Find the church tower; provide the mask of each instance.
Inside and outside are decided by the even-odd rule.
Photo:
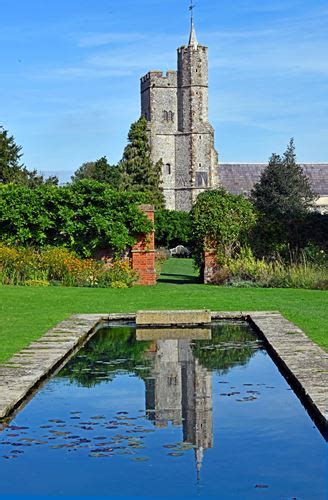
[[[218,184],[218,158],[214,146],[214,131],[208,120],[208,48],[198,44],[194,26],[193,17],[191,17],[191,28],[188,46],[183,46],[178,49],[177,99],[178,103],[178,130],[176,136],[176,163],[175,167],[176,173],[175,185],[176,193],[176,209],[184,211],[190,210],[199,193]]]
[[[188,45],[178,48],[178,71],[168,71],[165,76],[161,71],[151,71],[141,79],[141,113],[147,119],[152,158],[155,163],[162,158],[163,163],[162,180],[162,185],[166,202],[166,208],[184,211],[189,211],[200,192],[218,186],[218,158],[214,146],[214,131],[208,120],[208,66],[207,47],[198,44],[192,14],[191,17],[191,27]]]

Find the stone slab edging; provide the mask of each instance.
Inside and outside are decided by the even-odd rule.
[[[311,415],[327,436],[328,412],[328,354],[310,340],[301,329],[286,319],[278,311],[245,311],[223,312],[217,311],[210,314],[211,319],[243,319],[249,322],[266,343],[269,352],[287,380],[291,384]],[[33,342],[27,347],[16,354],[7,362],[0,366],[0,418],[8,417],[44,379],[60,366],[64,364],[71,355],[75,353],[86,340],[92,336],[103,323],[117,320],[136,321],[136,313],[124,313],[120,314],[85,314],[75,315],[63,321],[47,332],[38,340]]]
[[[33,342],[16,354],[5,363],[0,365],[0,418],[5,418],[22,403],[32,390],[79,348],[84,341],[97,331],[97,326],[103,322],[117,320],[134,320],[135,315],[123,314],[83,314],[71,316],[46,332],[41,338]]]
[[[211,312],[205,308],[201,310],[162,310],[164,311],[156,310],[146,310],[138,311],[136,315],[136,325],[150,326],[154,325],[158,326],[181,325],[196,325],[210,323],[211,321]]]

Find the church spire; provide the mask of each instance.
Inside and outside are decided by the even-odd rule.
[[[197,37],[196,34],[195,30],[194,21],[193,11],[195,7],[194,3],[193,5],[193,0],[191,0],[190,6],[189,9],[191,13],[191,27],[189,41],[188,45],[193,47],[193,48],[197,49],[198,45]]]

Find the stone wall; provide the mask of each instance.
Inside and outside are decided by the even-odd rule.
[[[151,150],[152,161],[156,162],[162,159],[163,163],[162,176],[162,185],[167,209],[175,209],[175,134],[177,130],[177,75],[176,71],[169,71],[165,74],[159,71],[151,71],[141,79],[141,114],[148,120],[148,131]]]

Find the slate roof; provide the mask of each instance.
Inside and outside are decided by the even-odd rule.
[[[219,176],[223,187],[233,194],[249,194],[253,186],[260,178],[261,173],[268,164],[250,164],[252,163],[234,164],[230,163],[228,164],[219,164]],[[328,196],[328,163],[316,163],[310,164],[300,164],[302,167],[304,172],[308,177],[314,192],[320,196]]]

